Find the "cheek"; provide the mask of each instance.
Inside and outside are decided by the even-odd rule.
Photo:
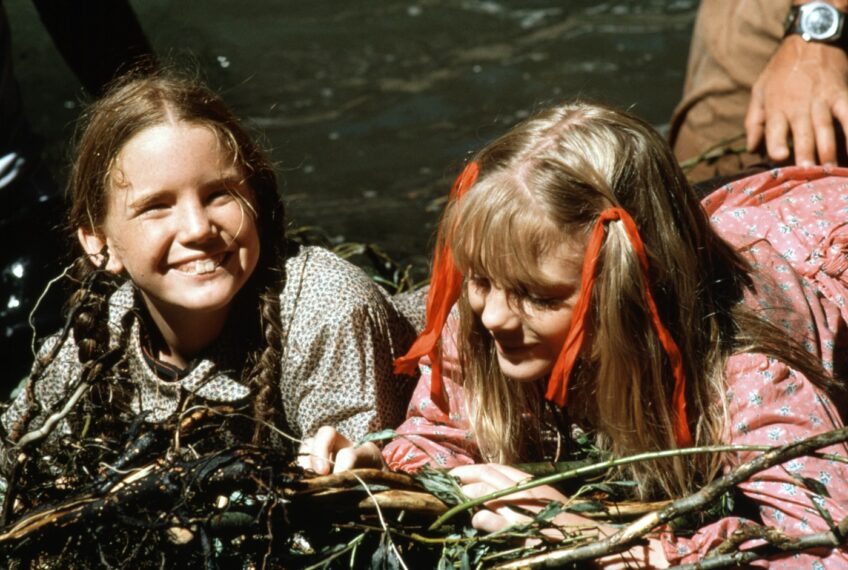
[[[537,330],[540,335],[544,337],[547,345],[553,350],[558,353],[561,349],[569,332],[572,318],[572,310],[570,309],[557,311],[546,315],[538,321]]]
[[[473,313],[479,317],[482,313],[485,306],[485,296],[478,291],[476,287],[468,286],[467,289],[467,296],[469,305]]]
[[[247,215],[244,220],[244,224],[237,238],[245,260],[245,268],[248,274],[252,273],[256,267],[260,258],[261,247],[258,229],[252,216]]]

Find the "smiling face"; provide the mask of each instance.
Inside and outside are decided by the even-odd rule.
[[[467,280],[467,294],[470,307],[482,325],[492,336],[499,366],[506,377],[519,381],[533,381],[544,377],[550,373],[561,351],[571,323],[572,312],[579,296],[585,244],[569,242],[540,257],[534,282],[526,284],[518,291],[505,289],[488,277],[474,276]]]
[[[201,316],[203,321],[224,323],[231,301],[247,281],[257,265],[260,247],[253,209],[254,195],[243,181],[243,175],[210,127],[184,122],[159,124],[143,130],[130,139],[121,150],[112,169],[105,218],[100,229],[80,229],[80,240],[88,253],[95,256],[105,244],[109,255],[107,269],[117,273],[126,272],[139,288],[156,323]]]

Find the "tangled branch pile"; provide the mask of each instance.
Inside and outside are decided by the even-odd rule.
[[[193,426],[183,425],[180,446],[175,445],[174,432],[149,426],[133,434],[111,464],[100,463],[87,480],[69,478],[68,473],[42,471],[40,467],[59,464],[51,457],[17,457],[25,467],[9,485],[8,496],[16,502],[0,532],[0,550],[4,567],[70,568],[113,567],[156,568],[316,568],[331,567],[416,568],[489,567],[518,568],[579,566],[582,562],[627,549],[661,526],[724,501],[734,485],[763,469],[848,438],[847,428],[765,452],[692,496],[677,501],[654,504],[613,504],[614,485],[603,483],[584,484],[571,496],[584,497],[567,505],[551,504],[525,525],[492,535],[482,535],[470,528],[468,515],[481,501],[465,501],[455,481],[443,472],[426,471],[416,477],[376,470],[357,470],[337,475],[309,478],[280,451],[238,444],[219,451],[196,454],[192,445],[233,412],[218,410],[192,416]],[[833,521],[831,532],[792,540],[769,528],[753,529],[725,544],[699,567],[716,568],[732,566],[779,551],[844,544],[848,521]],[[563,509],[618,523],[637,517],[613,537],[602,538],[591,528],[559,529],[565,540],[550,540],[551,520]],[[595,463],[537,478],[526,486],[602,474],[626,461],[644,460],[647,456]],[[82,439],[65,441],[68,465],[94,447],[103,451],[106,443]],[[754,535],[767,541],[755,550],[740,550],[740,544]],[[666,453],[720,452],[727,448],[666,451]]]

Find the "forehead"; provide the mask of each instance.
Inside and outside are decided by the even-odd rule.
[[[505,287],[519,290],[533,285],[544,286],[558,282],[579,280],[587,238],[580,228],[567,228],[553,221],[552,216],[525,194],[508,187],[487,185],[480,188],[473,188],[449,214],[446,220],[450,241],[458,268],[463,274],[485,276]]]
[[[110,172],[112,187],[132,187],[137,190],[147,188],[156,190],[202,182],[233,173],[238,170],[229,151],[221,142],[213,129],[202,125],[184,122],[157,124],[135,134],[121,149]]]
[[[537,284],[545,286],[554,286],[562,284],[573,284],[580,283],[586,248],[586,240],[574,239],[567,240],[545,252],[539,259],[537,265]]]

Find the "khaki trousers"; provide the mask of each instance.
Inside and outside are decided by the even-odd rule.
[[[669,135],[675,154],[681,162],[699,156],[711,147],[738,136],[731,146],[745,146],[744,121],[750,99],[751,88],[779,44],[783,33],[783,22],[793,0],[702,0],[695,23],[688,63],[683,96],[672,117]],[[696,181],[719,175],[729,175],[766,160],[763,154],[726,154],[708,163],[703,163],[688,175]]]

